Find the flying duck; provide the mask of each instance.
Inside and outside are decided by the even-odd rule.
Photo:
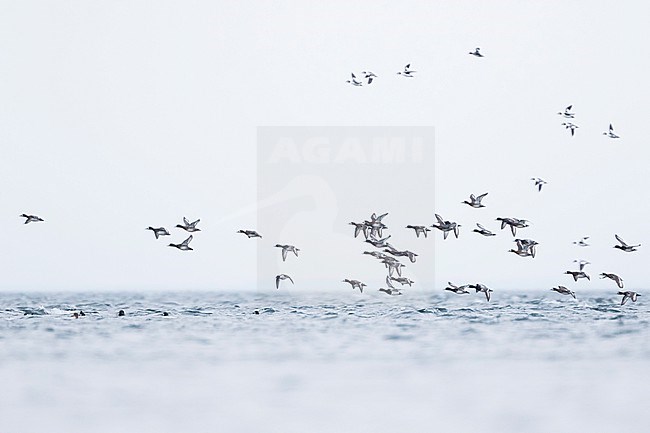
[[[551,290],[564,295],[569,295],[576,299],[575,293],[567,288],[563,286],[560,285],[556,288],[552,288]]]
[[[360,223],[350,222],[349,225],[354,225],[355,227],[354,237],[356,238],[359,234],[359,233],[363,233],[366,240],[367,238],[368,240],[368,230],[371,228],[364,222],[365,223]]]
[[[240,230],[236,232],[239,233],[246,235],[249,239],[252,238],[259,237],[257,238],[262,238],[262,236],[260,234],[253,230]]]
[[[357,280],[344,279],[342,282],[345,282],[350,284],[353,290],[356,288],[358,288],[362,294],[363,292],[363,288],[367,285]]]
[[[170,243],[168,246],[177,248],[178,249],[182,251],[186,251],[193,250],[189,245],[193,238],[193,235],[191,235],[180,244],[176,244]]]
[[[460,237],[459,236],[459,228],[462,226],[455,222],[447,221],[443,220],[441,216],[437,214],[435,214],[438,224],[434,223],[431,227],[437,228],[443,232],[443,239],[447,239],[448,234],[453,231],[456,238]]]
[[[624,296],[623,297],[621,302],[621,306],[625,304],[629,298],[632,302],[636,302],[637,301],[637,297],[641,295],[633,291],[620,291],[616,294]]]
[[[473,52],[469,52],[469,54],[474,56],[477,57],[485,57],[480,53],[480,49],[478,46]]]
[[[183,217],[183,225],[179,224],[174,227],[185,229],[188,232],[196,232],[201,230],[195,227],[200,222],[200,218],[195,221],[191,223],[186,219],[188,218]]]
[[[585,278],[589,280],[590,280],[590,276],[588,275],[583,271],[566,271],[565,274],[571,275],[576,283],[579,280],[577,279]]]
[[[411,225],[407,225],[406,228],[415,230],[416,237],[418,237],[419,239],[420,234],[423,234],[425,238],[427,237],[427,233],[432,230],[424,226],[419,225],[417,226]]]
[[[154,228],[150,226],[144,230],[149,230],[153,231],[154,234],[156,239],[157,239],[161,236],[167,236],[171,234],[163,227],[155,228]]]
[[[279,285],[281,280],[285,280],[288,279],[293,285],[294,283],[292,279],[289,275],[285,274],[280,274],[275,277],[276,287],[276,289],[279,289]]]
[[[45,221],[41,218],[35,215],[28,215],[24,213],[19,216],[25,218],[26,218],[24,224],[28,224],[34,222],[41,222]]]
[[[298,256],[298,251],[300,251],[301,250],[292,245],[284,245],[276,244],[275,247],[283,249],[282,250],[282,257],[283,261],[286,261],[287,253],[289,252],[293,252],[297,258]]]
[[[572,105],[569,106],[565,108],[564,112],[558,112],[557,114],[562,116],[566,118],[574,118],[574,113],[571,113]]]
[[[581,247],[586,247],[590,245],[586,242],[589,238],[588,236],[582,238],[578,241],[575,241],[572,243]]]
[[[362,82],[358,81],[354,73],[351,73],[351,80],[347,80],[346,82],[352,84],[350,85],[358,86],[362,86]]]
[[[619,249],[625,252],[631,252],[638,251],[635,249],[641,246],[641,244],[635,245],[629,245],[624,242],[620,236],[616,234],[615,237],[620,244],[613,247]]]
[[[468,294],[471,293],[465,289],[468,287],[470,286],[464,285],[459,287],[450,282],[448,282],[448,286],[444,290],[453,292],[457,294]]]
[[[603,132],[603,135],[607,135],[610,138],[616,139],[620,137],[614,133],[614,130],[612,124],[609,124],[609,128],[607,132]]]
[[[483,292],[485,295],[488,302],[490,301],[491,296],[491,292],[493,292],[493,290],[488,288],[488,287],[483,284],[479,283],[475,284],[472,284],[465,286],[469,288],[474,288],[476,291],[476,293]]]
[[[531,178],[532,182],[533,180],[535,184],[535,187],[537,187],[539,192],[541,192],[543,184],[547,184],[547,182],[540,178]]]
[[[411,75],[417,71],[415,71],[410,69],[410,63],[404,67],[404,68],[403,72],[399,72],[396,74],[406,77],[413,77],[413,75]]]
[[[607,278],[613,280],[618,286],[621,290],[624,286],[623,281],[623,279],[618,276],[618,275],[610,273],[601,273],[599,278],[603,279]]]
[[[486,207],[481,203],[483,198],[489,194],[485,193],[478,196],[476,196],[473,194],[470,195],[470,201],[463,201],[462,203],[466,204],[474,208],[481,208]]]
[[[478,228],[478,229],[471,230],[484,236],[496,236],[496,234],[484,228],[481,224],[477,223],[476,224]]]
[[[567,123],[562,123],[562,126],[565,126],[565,129],[570,129],[572,137],[573,135],[574,137],[575,130],[580,127],[570,122],[565,122]]]

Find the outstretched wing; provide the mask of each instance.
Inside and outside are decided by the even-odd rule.
[[[615,237],[620,244],[624,247],[626,247],[628,246],[622,239],[619,235],[615,234]]]
[[[387,284],[389,288],[394,289],[394,285],[392,284],[390,276],[387,276],[386,279],[386,284]]]
[[[439,224],[444,224],[444,221],[440,215],[436,214],[435,215],[436,219],[438,220]]]
[[[186,226],[190,226],[190,224],[186,217],[183,217],[183,221],[185,225]]]
[[[276,283],[276,289],[279,289],[280,275],[277,275],[275,279]]]
[[[286,261],[287,254],[287,250],[286,248],[282,248],[282,255],[283,261]]]
[[[180,244],[187,247],[192,240],[193,238],[193,235],[191,235]]]

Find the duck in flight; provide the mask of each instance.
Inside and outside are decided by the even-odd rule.
[[[537,187],[539,192],[541,192],[543,185],[547,184],[547,182],[540,178],[531,178],[532,182],[533,180],[535,184],[535,187]]]
[[[564,112],[558,112],[557,114],[562,116],[565,118],[574,118],[576,114],[572,113],[571,114],[572,105],[569,106],[564,109]]]
[[[391,257],[387,257],[382,260],[382,261],[388,270],[390,278],[394,275],[395,271],[400,278],[402,273],[401,268],[406,266],[397,260]]]
[[[513,236],[516,236],[516,228],[525,228],[529,226],[529,221],[524,219],[512,218],[507,217],[505,218],[500,217],[495,219],[498,221],[501,221],[501,229],[503,230],[506,226],[510,226],[511,230]]]
[[[348,80],[345,82],[349,83],[354,86],[361,86],[363,85],[362,82],[357,79],[354,73],[351,73],[351,80]]]
[[[474,208],[482,208],[486,206],[482,204],[482,200],[486,195],[487,197],[488,193],[485,193],[478,196],[476,196],[473,194],[470,195],[470,201],[463,201],[462,203],[466,204]]]
[[[179,224],[175,226],[175,227],[183,229],[188,232],[196,232],[201,230],[196,227],[199,222],[200,222],[200,218],[195,221],[191,223],[186,219],[188,218],[183,217],[183,225]]]
[[[379,239],[375,238],[371,233],[370,238],[364,241],[368,243],[369,243],[378,248],[385,248],[389,246],[390,244],[386,241],[391,238],[391,235],[381,239]]]
[[[191,235],[180,244],[176,244],[170,243],[168,246],[177,248],[178,249],[182,251],[186,251],[193,250],[189,245],[193,238],[193,235]]]
[[[411,225],[407,225],[406,228],[415,230],[416,237],[418,237],[419,239],[420,234],[423,234],[425,238],[427,237],[427,233],[432,230],[424,226],[419,225],[417,226]]]
[[[364,221],[367,227],[370,232],[370,235],[374,237],[379,236],[377,237],[382,237],[382,230],[388,227],[381,221],[389,214],[385,213],[378,216],[374,212],[371,216],[370,221]]]
[[[536,252],[536,246],[540,244],[534,240],[526,239],[515,239],[517,246],[517,250],[510,249],[509,252],[513,252],[521,257],[530,257],[535,258]]]
[[[571,275],[576,283],[579,280],[577,279],[585,278],[588,280],[590,280],[590,276],[588,275],[583,271],[566,271],[565,274]]]
[[[586,242],[589,238],[589,236],[581,238],[579,241],[575,241],[572,243],[581,247],[586,247],[590,245]]]
[[[450,291],[457,294],[469,294],[471,293],[465,289],[470,286],[465,285],[461,286],[457,286],[454,284],[450,282],[448,282],[448,286],[443,290],[448,291]]]
[[[367,238],[368,240],[368,233],[370,228],[365,222],[361,223],[350,222],[349,225],[354,225],[355,227],[354,237],[356,238],[362,232],[366,240]]]
[[[363,293],[364,286],[365,288],[366,286],[367,285],[357,280],[345,279],[344,278],[343,282],[349,283],[354,291],[355,287],[356,288],[360,290],[361,293]]]
[[[483,57],[485,56],[480,53],[480,49],[478,46],[473,52],[469,52],[469,54],[474,56],[477,57]]]
[[[364,251],[363,254],[368,255],[370,255],[379,260],[383,260],[387,258],[388,256],[385,254],[381,252],[375,251],[370,252],[368,251]]]
[[[28,215],[24,213],[19,216],[26,219],[24,223],[24,224],[28,224],[34,222],[41,222],[45,221],[41,218],[35,215]]]
[[[394,248],[389,244],[388,243],[388,248],[383,251],[386,252],[395,256],[400,257],[408,257],[411,262],[411,263],[415,263],[416,261],[417,254],[407,250],[401,251],[398,250]]]
[[[239,233],[246,235],[249,239],[252,238],[259,237],[257,238],[262,238],[262,236],[260,234],[253,230],[240,230],[236,232]]]
[[[400,283],[402,286],[407,285],[410,287],[415,282],[405,277],[394,277],[390,276],[386,278],[388,278],[393,281]]]
[[[279,289],[280,281],[288,279],[293,285],[294,283],[292,279],[289,275],[285,274],[278,274],[275,279],[276,285],[276,289]]]
[[[613,124],[609,124],[609,128],[607,132],[603,132],[603,135],[607,135],[610,138],[616,139],[620,137],[614,133],[614,129],[612,125]]]
[[[399,75],[403,75],[401,76],[412,78],[413,76],[412,74],[418,71],[415,71],[410,69],[410,63],[405,66],[403,71],[399,72],[396,73]]]
[[[581,271],[585,269],[583,268],[587,265],[592,264],[588,261],[584,260],[575,260],[572,262],[577,263],[578,263],[580,272]]]
[[[621,250],[625,252],[633,252],[637,251],[636,247],[637,248],[641,246],[641,244],[635,245],[629,245],[623,241],[623,240],[620,236],[616,234],[615,237],[620,244],[621,245],[616,245],[613,247]]]
[[[550,290],[565,295],[569,295],[576,299],[575,293],[564,286],[559,285],[557,288],[553,288]]]
[[[625,304],[629,298],[632,302],[636,302],[637,301],[637,297],[641,295],[633,291],[620,291],[616,294],[624,296],[623,297],[621,302],[621,306]]]
[[[459,228],[462,226],[455,222],[443,220],[441,216],[437,214],[435,214],[438,224],[434,223],[431,227],[437,228],[443,232],[443,239],[447,239],[449,233],[453,231],[456,238],[460,237],[459,236]]]
[[[379,291],[383,292],[389,295],[395,296],[400,295],[402,295],[402,293],[400,289],[394,288],[384,289],[386,288],[380,288]]]
[[[377,75],[369,71],[362,71],[362,74],[364,74],[364,78],[368,80],[367,83],[368,85],[371,84],[374,78],[377,78]]]
[[[621,290],[624,286],[623,281],[624,280],[617,275],[612,273],[601,273],[600,276],[601,279],[605,279],[605,278],[613,280],[617,285]]]
[[[472,231],[480,234],[487,237],[492,236],[496,236],[496,234],[484,228],[481,224],[477,223],[476,224],[478,228],[473,230]]]
[[[570,122],[565,122],[567,123],[562,123],[562,126],[565,126],[565,129],[570,129],[572,137],[573,135],[574,137],[575,131],[576,129],[580,127]]]
[[[476,291],[476,293],[483,292],[485,295],[488,302],[490,301],[491,296],[491,292],[493,292],[493,290],[488,288],[488,287],[483,284],[479,283],[475,284],[472,284],[465,286],[469,288],[474,288]]]
[[[145,230],[151,230],[154,234],[156,239],[157,239],[161,236],[167,236],[171,234],[163,227],[155,228],[154,228],[150,226]]]
[[[282,250],[282,257],[283,261],[286,261],[287,253],[289,252],[293,252],[297,258],[298,256],[298,251],[300,251],[301,250],[292,245],[284,245],[276,244],[275,247],[283,249]]]

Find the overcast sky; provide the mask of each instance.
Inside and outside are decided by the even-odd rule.
[[[644,267],[650,255],[647,122],[649,111],[648,6],[642,2],[490,1],[425,2],[341,1],[104,1],[25,1],[0,4],[0,220],[2,236],[0,291],[53,290],[256,289],[258,258],[270,257],[281,271],[290,271],[299,284],[285,290],[306,290],[324,285],[342,289],[340,280],[352,276],[377,286],[385,278],[382,266],[361,255],[363,245],[353,239],[322,241],[328,232],[353,233],[344,223],[365,218],[373,212],[385,212],[395,246],[421,253],[419,262],[407,268],[410,276],[427,275],[416,290],[440,290],[446,282],[482,282],[496,289],[549,288],[560,283],[572,288],[613,288],[613,282],[595,279],[597,272],[618,272],[632,290],[649,284]],[[414,186],[412,169],[404,165],[377,170],[374,179],[358,179],[356,188],[384,188],[387,198],[373,194],[366,198],[332,197],[332,212],[289,215],[293,221],[307,218],[313,231],[266,233],[260,242],[234,233],[241,228],[258,228],[258,183],[268,181],[268,172],[258,164],[258,126],[314,126],[421,126],[435,129],[434,184]],[[498,230],[497,216],[513,216],[533,221],[520,235],[540,241],[536,259],[520,258],[506,251],[514,246],[510,233]],[[404,225],[434,223],[434,212],[463,224],[461,238],[441,242],[441,234],[419,241]],[[175,226],[183,216],[202,219],[190,253],[164,246],[186,238]],[[563,271],[574,268],[573,259],[589,259],[592,282],[573,283]],[[370,69],[379,76],[371,86],[353,87],[345,82],[351,73]],[[556,113],[572,103],[579,128],[572,138]],[[294,243],[302,249],[300,258],[280,263],[275,243]],[[645,244],[638,253],[627,254],[613,248],[615,232],[631,243]],[[485,209],[475,210],[459,203],[470,195],[488,192]],[[483,238],[469,231],[477,221],[499,232],[496,238]],[[167,226],[173,236],[156,241],[145,226]],[[24,226],[18,215],[24,212],[41,215],[47,222]],[[537,175],[549,181],[540,195],[528,179]],[[613,141],[601,135],[611,121],[622,139]],[[408,62],[417,72],[413,80],[396,75]],[[341,225],[319,233],[320,216]],[[581,249],[571,243],[589,235],[592,247]],[[259,290],[275,290],[266,275]],[[467,55],[479,45],[485,58]],[[324,184],[323,191],[339,191]]]

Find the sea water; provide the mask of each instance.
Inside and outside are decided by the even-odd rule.
[[[459,295],[411,290],[400,296],[338,288],[327,294],[278,291],[266,293],[227,293],[223,292],[0,294],[0,433],[85,431],[90,432],[444,432],[649,432],[645,411],[650,397],[650,311],[644,299],[621,306],[616,291],[577,293],[578,300],[550,292],[495,292],[489,304],[483,294]],[[75,320],[72,313],[82,311],[87,315]]]

